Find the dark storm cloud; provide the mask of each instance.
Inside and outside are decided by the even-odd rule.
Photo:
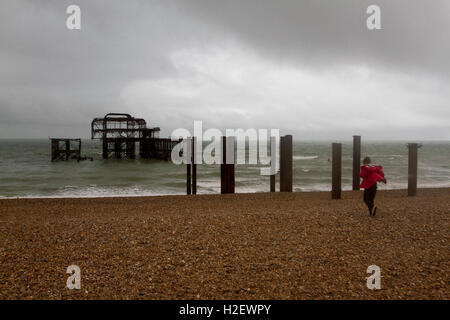
[[[82,9],[82,31],[68,31],[65,25],[67,16],[66,9],[73,1],[13,1],[1,2],[0,21],[1,56],[0,69],[1,96],[0,121],[3,125],[13,122],[35,126],[64,122],[88,125],[92,118],[113,110],[120,110],[122,104],[118,100],[121,88],[131,79],[167,76],[172,70],[164,55],[183,44],[170,38],[172,32],[181,37],[183,33],[183,21],[166,13],[169,9],[156,2],[150,4],[144,1],[131,1],[126,4],[121,1],[77,1]]]
[[[450,43],[447,31],[450,23],[450,5],[448,1],[356,1],[270,1],[254,0],[232,1],[191,0],[175,1],[75,1],[82,9],[82,31],[68,31],[65,26],[67,6],[73,1],[41,1],[3,0],[0,6],[0,136],[5,137],[89,136],[89,121],[108,112],[128,112],[147,119],[154,125],[162,126],[166,135],[178,127],[190,127],[193,120],[202,120],[210,127],[277,127],[305,138],[338,138],[350,136],[356,131],[372,138],[408,137],[449,139]],[[381,8],[382,30],[370,31],[366,28],[366,7],[377,3]],[[380,121],[384,130],[378,131]]]

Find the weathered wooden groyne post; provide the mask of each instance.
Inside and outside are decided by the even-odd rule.
[[[235,193],[235,137],[227,137],[223,136],[221,140],[222,157],[221,170],[221,194],[230,193]]]
[[[292,168],[293,146],[292,143],[292,135],[285,135],[280,138],[280,192],[292,192],[293,189]]]
[[[360,190],[360,178],[361,146],[361,136],[355,135],[353,137],[353,177],[352,190]]]
[[[192,140],[192,148],[191,146],[192,154],[192,158],[191,156],[192,162],[192,194],[195,195],[197,194],[197,152],[196,145],[197,141],[196,137],[193,137]]]
[[[184,155],[186,160],[187,177],[187,181],[186,185],[187,189],[187,195],[191,195],[192,193],[192,154],[191,156],[192,151],[192,147],[191,138],[187,138],[182,142],[185,143],[185,150],[186,154]]]
[[[276,144],[276,137],[272,136],[271,135],[270,139],[271,167],[274,166],[276,166],[277,157],[276,156],[277,151]],[[270,192],[275,192],[276,190],[276,170],[275,173],[270,175]]]
[[[420,144],[416,143],[408,143],[408,196],[415,196],[417,192],[417,177],[418,157],[418,150],[421,146]]]
[[[197,194],[197,176],[196,141],[196,137],[191,138],[186,138],[184,142],[182,142],[186,144],[185,149],[186,153],[185,156],[187,167],[187,195],[193,194],[193,195]]]
[[[276,192],[276,175],[274,174],[275,175],[270,175],[270,192]]]
[[[332,199],[341,199],[341,186],[342,166],[342,144],[340,143],[332,143]]]

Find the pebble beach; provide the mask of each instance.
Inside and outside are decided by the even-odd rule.
[[[331,200],[330,192],[263,193],[215,195],[101,198],[17,199],[0,199],[0,299],[449,299],[450,263],[449,236],[450,188],[419,189],[416,197],[406,197],[406,190],[380,190],[377,195],[377,215],[370,218],[362,200],[362,191],[344,191],[341,200]],[[369,290],[366,285],[367,267],[375,264],[381,268],[381,290]],[[66,288],[69,265],[78,265],[81,271],[81,290]]]

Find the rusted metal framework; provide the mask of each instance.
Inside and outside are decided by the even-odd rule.
[[[101,118],[96,118],[92,121],[91,128],[91,139],[99,138],[104,140],[107,139],[121,139],[125,138],[130,139],[138,139],[143,137],[143,130],[147,129],[145,119],[135,118],[128,114],[118,113],[110,113]],[[159,128],[154,128],[155,131],[159,131]]]
[[[101,118],[95,118],[91,124],[91,139],[101,139],[103,143],[103,158],[107,159],[112,156],[116,158],[135,158],[136,150],[136,142],[139,142],[139,148],[140,156],[144,158],[154,158],[168,160],[172,149],[178,141],[172,141],[169,139],[162,139],[158,137],[160,129],[159,127],[147,128],[147,124],[145,120],[140,118],[135,118],[128,114],[122,113],[110,113]]]
[[[75,159],[80,160],[81,154],[81,139],[77,139],[55,138],[51,138],[51,161],[64,160]]]

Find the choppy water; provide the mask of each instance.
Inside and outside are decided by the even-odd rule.
[[[176,194],[185,194],[185,166],[178,166],[168,162],[142,159],[130,160],[102,159],[100,142],[88,140],[83,141],[82,154],[94,157],[95,161],[72,161],[50,162],[50,140],[0,140],[0,197],[86,197],[109,196],[130,196]],[[331,190],[331,185],[331,148],[331,142],[295,142],[293,159],[294,173],[294,191]],[[369,155],[375,163],[383,165],[389,183],[385,186],[381,184],[380,189],[407,188],[407,151],[406,142],[362,142],[362,156]],[[422,142],[423,146],[419,151],[418,187],[450,187],[450,141],[444,142]],[[236,192],[261,192],[269,190],[269,177],[260,175],[259,165],[236,165]],[[218,165],[198,165],[198,193],[220,193],[220,169]],[[351,189],[352,177],[352,141],[343,142],[343,189]]]

